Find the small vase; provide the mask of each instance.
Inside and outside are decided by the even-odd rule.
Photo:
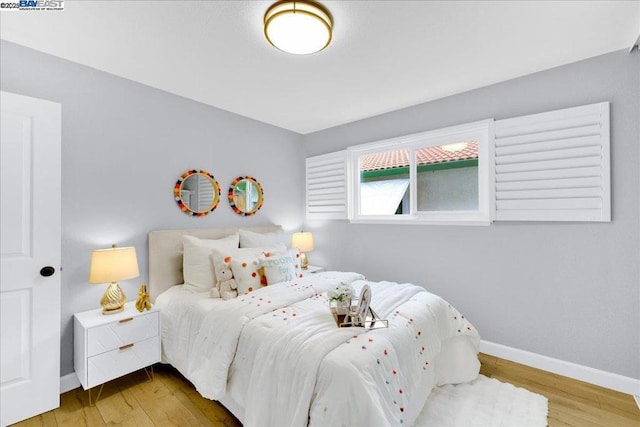
[[[343,316],[347,314],[349,310],[350,304],[350,300],[348,299],[343,300],[345,301],[334,300],[336,301],[331,301],[331,307],[335,309],[336,314],[339,315]]]

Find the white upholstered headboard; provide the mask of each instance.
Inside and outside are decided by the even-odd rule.
[[[282,230],[281,226],[272,225],[270,226],[248,227],[234,227],[199,229],[167,230],[156,230],[148,233],[149,263],[149,292],[151,301],[155,301],[157,296],[173,285],[184,283],[182,271],[182,239],[183,235],[190,235],[205,239],[216,239],[228,236],[241,229],[246,229],[254,232],[265,233]]]

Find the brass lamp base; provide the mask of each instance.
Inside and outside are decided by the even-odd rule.
[[[112,282],[105,293],[102,297],[100,301],[102,308],[103,306],[102,314],[112,314],[124,311],[124,307],[126,300],[126,296],[125,294],[116,282]]]
[[[304,270],[308,269],[309,264],[307,255],[303,252],[300,253],[301,257],[301,268]]]

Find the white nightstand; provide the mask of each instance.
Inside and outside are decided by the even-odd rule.
[[[135,302],[128,302],[122,312],[116,314],[102,315],[102,308],[74,314],[74,368],[82,386],[85,390],[89,389],[89,399],[91,405],[91,388],[140,369],[145,368],[160,361],[160,319],[159,312],[155,307],[148,311],[139,312],[135,307]],[[99,399],[101,388],[95,401]]]
[[[325,269],[326,268],[317,266],[309,265],[307,269],[303,270],[303,274],[305,273],[307,274],[311,274],[325,271]]]

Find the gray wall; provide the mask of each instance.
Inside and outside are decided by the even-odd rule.
[[[353,225],[343,222],[312,222],[304,227],[315,232],[316,250],[310,254],[311,263],[337,269],[360,271],[372,278],[419,283],[458,306],[476,324],[485,340],[640,379],[640,259],[640,166],[640,63],[638,54],[615,53],[301,137],[299,135],[3,41],[1,43],[0,89],[59,102],[63,105],[62,171],[62,299],[61,375],[73,372],[72,313],[97,307],[104,288],[86,283],[91,250],[114,244],[136,246],[142,277],[121,283],[130,300],[135,299],[139,284],[147,279],[146,233],[152,229],[281,223],[289,231],[297,230],[303,220],[303,156],[334,151],[351,145],[493,117],[504,118],[603,101],[611,101],[613,222],[605,224],[555,223],[496,223],[490,227]],[[253,174],[265,187],[265,205],[255,217],[243,218],[234,214],[223,199],[217,210],[205,218],[192,218],[180,213],[172,198],[172,187],[181,173],[190,168],[207,169],[218,179],[224,192],[235,175]]]
[[[304,136],[307,155],[323,154],[357,144],[489,118],[500,119],[605,101],[611,101],[612,202],[613,221],[609,223],[495,223],[489,227],[455,226],[366,225],[343,222],[309,222],[305,228],[314,232],[316,251],[310,254],[311,263],[362,272],[374,280],[384,279],[417,283],[442,296],[460,309],[476,326],[484,340],[635,378],[640,378],[640,173],[640,56],[637,51],[631,55],[621,51],[334,128]]]
[[[120,283],[129,300],[135,300],[139,284],[147,281],[147,232],[154,229],[191,228],[246,225],[281,224],[288,231],[300,230],[304,215],[302,150],[300,135],[192,101],[124,79],[10,43],[2,40],[0,48],[1,55],[0,86],[2,90],[62,103],[62,307],[61,376],[73,372],[73,313],[99,307],[99,300],[106,287],[86,283],[92,249],[108,247],[112,244],[136,246],[142,277]],[[194,218],[181,213],[173,199],[173,186],[182,173],[189,169],[204,169],[212,173],[221,185],[223,199],[216,210],[206,217]],[[255,216],[244,218],[235,214],[226,201],[226,190],[235,176],[248,174],[257,177],[265,191],[265,205]]]

